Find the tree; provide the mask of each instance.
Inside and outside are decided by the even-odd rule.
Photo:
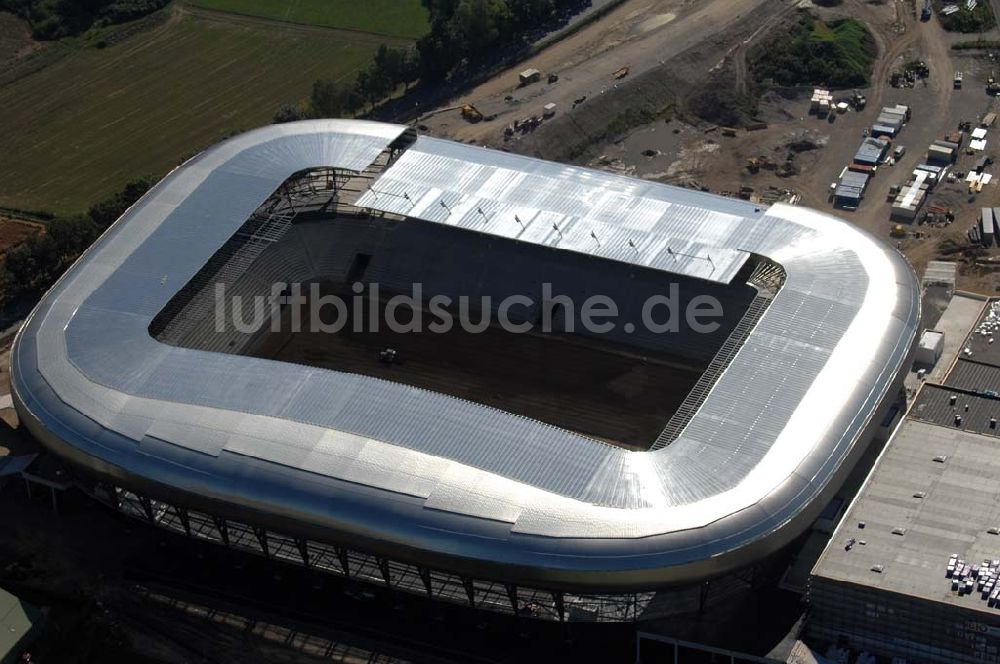
[[[421,70],[420,54],[416,49],[411,49],[406,51],[401,67],[400,76],[400,80],[404,85],[407,91],[414,82],[418,80]]]
[[[99,236],[100,230],[95,223],[89,216],[81,215],[76,215],[71,217],[53,219],[48,225],[46,230],[48,235],[52,240],[56,250],[60,256],[74,256],[86,249]]]
[[[87,213],[100,230],[107,228],[122,215],[125,211],[148,191],[156,183],[149,175],[128,182],[121,192],[92,206]]]
[[[311,100],[312,115],[316,117],[329,117],[333,118],[340,117],[348,110],[350,91],[338,81],[330,79],[321,79],[314,82]]]
[[[276,111],[273,117],[273,123],[278,124],[296,121],[305,119],[306,115],[302,111],[297,105],[288,104],[284,104]]]

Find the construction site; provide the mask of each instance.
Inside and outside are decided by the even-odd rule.
[[[424,130],[446,137],[547,158],[581,160],[595,167],[761,202],[790,201],[820,209],[839,209],[853,222],[900,247],[918,270],[935,258],[960,259],[959,287],[996,292],[992,252],[967,232],[980,221],[980,209],[996,203],[990,132],[996,119],[994,97],[1000,88],[994,28],[974,35],[945,31],[941,19],[967,8],[919,1],[816,3],[730,3],[719,0],[693,5],[675,0],[626,2],[601,19],[476,87],[458,99],[459,106],[422,114],[416,121]],[[864,23],[878,48],[867,86],[839,89],[811,86],[788,87],[760,85],[749,70],[757,49],[766,49],[802,11],[832,22],[849,15]],[[706,93],[722,95],[708,104]]]
[[[514,60],[475,79],[445,102],[390,118],[409,127],[347,166],[286,172],[199,263],[166,241],[192,273],[179,282],[155,252],[130,258],[120,284],[150,289],[134,298],[142,332],[185,361],[172,366],[130,340],[98,332],[127,317],[83,309],[73,324],[90,333],[86,344],[68,336],[73,366],[91,363],[95,385],[120,380],[122,392],[159,371],[168,390],[184,382],[184,394],[140,417],[170,417],[137,444],[146,459],[163,453],[168,471],[138,488],[106,476],[77,483],[26,431],[7,383],[13,332],[2,343],[0,513],[11,534],[0,547],[1,583],[24,602],[15,614],[26,640],[46,624],[48,637],[32,646],[40,661],[299,662],[729,661],[800,664],[1000,661],[996,484],[1000,370],[993,337],[1000,315],[1000,192],[995,161],[1000,103],[1000,30],[948,31],[953,17],[1000,10],[1000,1],[616,0],[593,3],[594,16],[543,40]],[[613,513],[624,499],[637,504],[713,484],[750,461],[758,443],[730,432],[684,453],[683,461],[714,463],[657,493],[639,489],[680,466],[611,460],[590,478],[575,478],[591,454],[657,453],[678,439],[727,372],[746,381],[691,430],[710,433],[742,406],[761,403],[762,422],[797,403],[760,386],[799,381],[838,320],[854,321],[830,300],[907,281],[909,271],[867,273],[814,306],[787,307],[797,318],[752,347],[756,364],[730,364],[773,303],[787,276],[776,261],[740,244],[769,210],[810,209],[847,221],[907,257],[923,292],[881,308],[921,328],[912,353],[896,347],[879,407],[847,413],[873,442],[827,452],[840,482],[810,504],[799,533],[726,571],[607,593],[455,565],[456,546],[429,562],[407,558],[419,545],[389,546],[378,530],[433,519],[412,528],[436,545],[475,521],[467,550],[479,553],[507,537],[515,501],[501,491],[515,480],[483,471],[509,463],[548,491],[525,510],[576,503]],[[720,330],[708,335],[624,333],[621,324],[639,328],[639,302],[656,292],[662,272],[634,261],[660,207],[629,207],[662,183],[685,188],[668,205],[696,209],[704,192],[726,196],[713,212],[693,217],[717,248],[666,249],[684,305],[709,294],[724,304]],[[399,322],[433,318],[432,296],[539,296],[543,279],[574,299],[600,291],[625,304],[612,333],[582,332],[573,312],[528,304],[507,310],[515,324],[554,323],[555,333],[511,333],[494,322],[475,334],[457,327],[443,335],[359,328],[372,317],[385,321],[417,280],[426,288]],[[292,308],[281,309],[277,329],[213,336],[209,329],[211,283],[226,282],[233,295],[260,294],[275,280],[317,287],[304,309],[329,296],[347,303],[337,332],[292,331]],[[864,27],[872,56],[864,81],[803,80],[783,85],[763,57],[814,20],[813,35],[832,40],[848,17]],[[307,493],[331,479],[318,469],[334,436],[353,436],[332,492],[314,501],[331,514],[380,491],[391,495],[385,514],[330,544],[313,518],[291,535],[282,520],[302,505],[278,503],[289,492]],[[177,468],[219,458],[239,465],[224,490],[247,499],[237,510],[214,487],[194,507],[184,501],[212,475],[195,471],[177,496],[157,497],[155,488]],[[181,423],[183,409],[227,407],[244,417],[257,405],[224,400],[190,404],[225,387],[291,413],[286,431],[265,420],[233,426],[231,419]],[[483,440],[474,477],[423,478],[448,454],[471,455],[481,437],[448,433],[460,419],[451,408],[475,408]],[[297,438],[319,417],[375,421],[379,434],[344,425],[311,448]],[[567,204],[530,218],[522,209],[573,195],[592,201],[626,181],[630,190],[599,210]],[[329,372],[376,387],[353,400],[353,383],[299,386]],[[114,426],[133,426],[138,402],[115,396]],[[383,456],[382,440],[419,426],[398,457]],[[253,372],[209,371],[221,355],[231,362],[269,362]],[[557,530],[598,521],[560,512],[544,523]],[[424,510],[406,511],[429,487],[447,487]],[[431,394],[449,409],[411,409],[419,394]],[[540,442],[530,451],[502,446],[515,436]],[[258,178],[264,158],[231,171]],[[384,508],[373,500],[354,510],[367,518]],[[558,559],[587,532],[545,553]],[[254,475],[269,453],[275,476]],[[654,547],[630,530],[640,556]],[[691,558],[716,559],[698,541]],[[164,308],[149,304],[169,289],[174,294]],[[212,200],[243,200],[236,187]],[[818,215],[818,233],[840,222]],[[824,410],[848,389],[829,390]],[[475,321],[497,311],[473,306]],[[261,504],[276,514],[254,522]],[[580,480],[580,494],[557,493]],[[74,329],[55,320],[47,333]],[[599,225],[620,213],[620,228]]]

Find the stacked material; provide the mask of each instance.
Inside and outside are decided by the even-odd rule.
[[[944,140],[957,144],[961,148],[964,144],[966,136],[965,131],[957,130],[946,135]],[[985,130],[980,130],[983,132],[983,136],[985,136]]]
[[[946,568],[946,578],[951,579],[951,590],[961,595],[971,594],[975,590],[980,593],[981,599],[987,601],[989,608],[996,608],[1000,600],[1000,585],[998,581],[1000,577],[1000,559],[985,560],[977,565],[968,563],[956,554],[952,554],[949,558]]]
[[[828,90],[817,88],[813,92],[811,99],[811,105],[810,110],[815,113],[824,114],[828,113],[833,103],[833,98],[832,93]]]
[[[985,150],[987,141],[987,130],[984,128],[975,128],[971,135],[972,139],[970,142],[970,149],[977,151],[981,151]]]
[[[914,169],[912,180],[902,188],[894,200],[891,210],[891,217],[897,219],[911,221],[915,219],[920,209],[926,201],[928,192],[936,178],[936,174],[920,169]]]

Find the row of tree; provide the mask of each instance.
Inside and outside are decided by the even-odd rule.
[[[425,80],[438,81],[489,60],[508,49],[517,47],[541,34],[550,23],[561,14],[567,15],[583,6],[582,0],[422,0],[430,16],[431,32],[418,41],[417,47],[421,61],[421,75]]]
[[[118,193],[91,206],[87,213],[63,217],[56,217],[47,223],[45,231],[32,237],[4,253],[4,260],[0,265],[0,307],[23,293],[42,291],[48,288],[101,234],[155,183],[149,176],[131,181]]]
[[[420,77],[420,62],[418,53],[412,49],[392,49],[382,44],[368,67],[358,72],[355,79],[349,82],[339,79],[321,79],[314,82],[310,98],[307,107],[286,105],[280,108],[273,118],[275,122],[286,122],[312,117],[337,117],[356,114],[367,107],[372,108],[380,101],[402,86],[407,88]]]
[[[583,0],[422,0],[429,14],[431,28],[430,33],[418,41],[414,49],[395,49],[382,45],[367,68],[359,72],[354,80],[320,79],[314,83],[311,96],[307,105],[284,105],[275,115],[274,122],[285,122],[314,117],[337,117],[356,114],[374,106],[402,86],[407,90],[418,79],[435,82],[457,75],[495,57],[507,49],[515,49],[541,32],[561,13],[567,15],[583,4]]]

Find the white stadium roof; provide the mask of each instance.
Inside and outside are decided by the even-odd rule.
[[[293,173],[315,166],[363,171],[406,127],[358,121],[311,121],[267,127],[230,139],[178,167],[120,219],[46,295],[22,330],[12,356],[12,382],[17,408],[31,431],[57,453],[115,482],[258,518],[275,527],[346,538],[433,567],[460,569],[519,583],[600,591],[641,589],[694,580],[743,566],[786,543],[812,520],[851,468],[887,394],[893,397],[919,325],[919,292],[909,265],[897,252],[843,221],[816,211],[783,205],[763,209],[739,200],[423,137],[419,138],[376,181],[358,205],[509,238],[641,265],[662,271],[728,283],[753,253],[783,266],[786,282],[679,437],[661,450],[631,452],[500,410],[376,378],[162,344],[149,335],[150,322],[267,197]]]

